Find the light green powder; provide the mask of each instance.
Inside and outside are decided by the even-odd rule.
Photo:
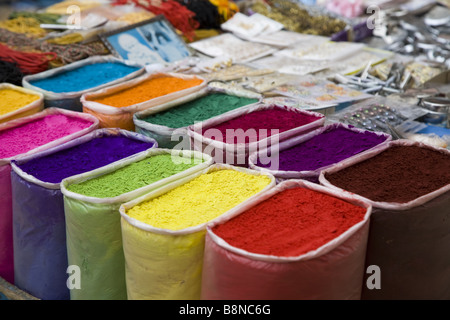
[[[131,164],[105,175],[76,184],[70,185],[66,188],[70,191],[87,196],[101,198],[106,198],[115,197],[159,181],[186,170],[203,162],[203,159],[188,159],[184,157],[174,156],[170,154],[163,154],[159,155],[155,155]]]

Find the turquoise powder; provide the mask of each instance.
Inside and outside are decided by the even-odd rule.
[[[44,90],[57,93],[70,92],[77,92],[93,88],[113,81],[124,77],[140,69],[139,67],[126,65],[121,63],[105,62],[85,65],[75,69],[60,73],[50,77],[30,82],[34,86]]]

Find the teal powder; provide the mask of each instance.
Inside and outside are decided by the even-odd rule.
[[[30,82],[34,86],[44,90],[57,93],[70,92],[77,92],[93,88],[113,81],[124,77],[140,69],[139,67],[131,66],[122,63],[104,62],[85,65],[75,69],[60,73],[50,77]]]
[[[235,109],[258,102],[258,99],[242,97],[220,93],[211,93],[202,97],[161,112],[149,116],[142,119],[147,122],[158,125],[166,126],[170,128],[182,128],[196,123],[222,114]]]

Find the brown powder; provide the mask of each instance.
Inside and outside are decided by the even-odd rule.
[[[405,203],[444,187],[450,183],[450,157],[447,153],[433,150],[417,146],[391,146],[386,150],[372,158],[339,171],[331,174],[326,174],[325,177],[330,183],[338,187],[362,196],[368,199],[379,202],[386,202]]]

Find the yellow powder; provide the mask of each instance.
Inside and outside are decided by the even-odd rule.
[[[186,79],[168,76],[166,77],[153,78],[144,81],[132,87],[92,100],[99,103],[119,108],[128,106],[140,103],[159,97],[196,86],[200,85],[204,80],[198,78]]]
[[[17,90],[9,89],[0,89],[0,116],[14,111],[23,107],[40,98],[39,96],[22,92]]]
[[[229,169],[203,174],[187,183],[172,190],[160,196],[144,202],[131,208],[126,212],[130,217],[134,218],[154,227],[172,230],[179,230],[199,225],[207,222],[223,214],[252,196],[261,191],[270,184],[271,179],[264,175],[253,175]]]

